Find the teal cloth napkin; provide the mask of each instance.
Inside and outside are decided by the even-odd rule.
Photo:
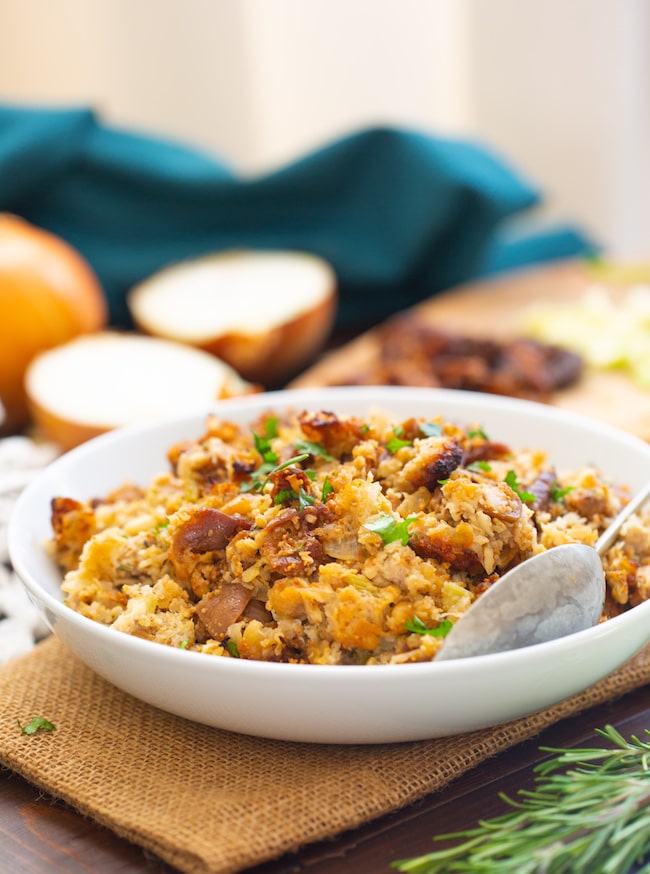
[[[541,194],[509,166],[480,145],[391,128],[363,130],[336,141],[268,174],[247,179],[219,160],[187,147],[109,127],[90,108],[50,109],[0,104],[0,210],[13,212],[64,237],[85,255],[105,288],[112,325],[129,326],[125,295],[131,286],[171,262],[235,247],[299,249],[319,254],[331,263],[339,279],[340,299],[337,327],[367,326],[455,284],[516,266],[594,252],[595,245],[578,230],[569,227],[516,236],[511,221],[541,202]]]

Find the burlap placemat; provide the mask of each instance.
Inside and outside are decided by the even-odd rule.
[[[539,733],[546,726],[650,682],[650,648],[593,688],[542,713],[465,736],[412,743],[375,746],[332,746],[286,743],[243,736],[202,726],[161,712],[121,692],[86,668],[57,640],[51,637],[29,654],[13,660],[0,669],[0,762],[52,795],[62,799],[121,836],[153,852],[188,874],[223,874],[240,871],[305,844],[326,838],[396,809],[442,787],[483,760]],[[57,729],[28,736],[19,731],[18,721],[24,724],[33,716],[46,717]]]

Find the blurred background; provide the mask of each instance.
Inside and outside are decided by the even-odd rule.
[[[197,147],[226,161],[243,174],[254,175],[275,168],[328,141],[367,126],[385,124],[417,129],[437,135],[469,138],[491,148],[543,190],[547,217],[571,221],[592,235],[613,256],[644,260],[650,253],[650,4],[643,0],[252,0],[4,0],[0,5],[0,101],[38,105],[91,105],[107,123]]]

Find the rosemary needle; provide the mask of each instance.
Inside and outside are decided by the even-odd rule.
[[[505,814],[479,822],[476,827],[462,832],[437,836],[435,840],[456,841],[453,845],[419,857],[393,862],[392,867],[409,874],[442,874],[446,872],[469,872],[473,874],[634,874],[650,874],[650,743],[633,736],[627,741],[612,725],[596,732],[611,744],[611,748],[588,748],[569,750],[541,748],[552,756],[536,766],[536,788],[531,791],[520,790],[515,799],[500,795],[510,808]]]

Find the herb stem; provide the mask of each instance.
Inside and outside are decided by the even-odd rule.
[[[440,835],[435,840],[456,841],[453,845],[422,856],[393,863],[393,867],[410,874],[442,874],[448,872],[471,872],[477,874],[593,874],[650,874],[650,743],[633,737],[626,741],[612,726],[596,732],[610,743],[611,747],[568,750],[540,748],[552,756],[535,767],[537,789],[518,791],[516,799],[500,795],[510,809],[504,814],[480,822],[472,829],[452,834]]]

